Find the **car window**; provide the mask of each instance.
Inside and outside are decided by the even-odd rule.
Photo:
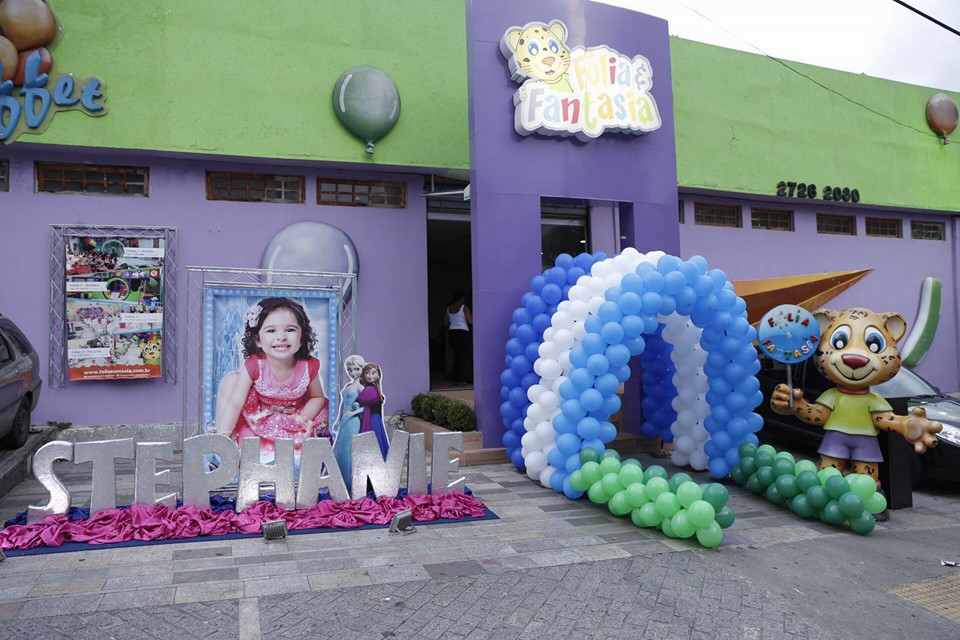
[[[889,381],[873,387],[873,391],[885,397],[892,398],[906,398],[918,396],[941,395],[940,390],[910,370],[902,367],[899,372]]]
[[[6,335],[0,331],[0,363],[5,363],[13,359],[13,354],[8,344]]]

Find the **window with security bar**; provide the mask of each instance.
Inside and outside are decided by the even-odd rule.
[[[741,217],[741,210],[739,206],[720,205],[695,203],[694,208],[694,224],[699,225],[730,227],[738,228],[742,226]]]
[[[871,237],[898,238],[902,238],[902,220],[889,218],[873,218],[867,217],[865,220],[865,231],[866,235]]]
[[[821,234],[840,235],[856,235],[855,217],[849,216],[827,214],[817,214],[817,232]]]
[[[911,238],[923,240],[937,240],[941,241],[945,240],[945,225],[943,222],[929,221],[923,221],[913,220],[911,223]]]
[[[317,203],[322,205],[401,208],[406,208],[406,184],[401,182],[388,182],[318,178],[317,183]]]
[[[101,195],[132,196],[148,196],[148,182],[149,168],[140,167],[52,163],[36,162],[36,187],[38,193],[77,193]]]
[[[0,192],[5,192],[9,191],[9,160],[0,160]]]
[[[305,202],[305,176],[299,176],[207,171],[206,176],[206,196],[208,200],[284,203],[301,204]]]
[[[751,225],[753,229],[758,229],[788,231],[794,231],[793,211],[787,210],[780,210],[755,208],[751,210]]]

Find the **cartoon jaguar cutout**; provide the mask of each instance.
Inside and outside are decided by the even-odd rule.
[[[878,430],[893,431],[905,438],[919,455],[938,444],[936,434],[942,430],[941,423],[927,419],[924,408],[915,407],[905,416],[896,415],[884,397],[869,391],[871,386],[890,380],[901,368],[901,358],[895,344],[905,335],[906,324],[902,316],[896,313],[877,313],[863,308],[853,308],[838,312],[822,308],[814,313],[821,335],[813,360],[819,371],[838,386],[823,393],[812,403],[806,401],[800,389],[793,389],[793,407],[789,406],[788,387],[782,383],[776,387],[771,398],[771,408],[780,415],[794,415],[808,424],[823,427],[826,433],[818,450],[821,469],[832,466],[843,472],[851,460],[853,472],[870,475],[880,488],[878,465],[883,459],[877,440]]]
[[[570,66],[570,51],[564,43],[567,37],[567,30],[562,22],[555,20],[548,24],[538,23],[531,23],[522,28],[513,28],[504,35],[504,45],[510,49],[503,54],[513,56],[510,65],[512,71],[516,72],[518,67],[521,75],[542,81],[557,93],[574,93],[567,72]]]

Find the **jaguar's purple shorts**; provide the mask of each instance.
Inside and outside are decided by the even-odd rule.
[[[883,458],[879,446],[877,437],[873,436],[853,435],[831,430],[826,432],[818,450],[818,454],[845,460],[851,460],[863,462],[882,462]]]

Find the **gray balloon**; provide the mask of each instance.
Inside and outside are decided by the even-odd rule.
[[[358,254],[354,244],[348,235],[336,227],[321,222],[305,221],[292,224],[279,231],[268,243],[261,264],[261,268],[271,270],[350,274],[357,276],[359,265]],[[351,289],[344,293],[345,300],[349,300],[352,294]]]
[[[950,96],[943,93],[937,93],[928,100],[927,107],[927,117],[928,123],[932,130],[944,138],[954,131],[958,123],[958,108]]]
[[[333,104],[335,112],[342,125],[353,134],[367,143],[366,153],[374,153],[375,142],[386,135],[395,125],[400,115],[400,96],[394,81],[382,70],[368,66],[357,66],[345,71],[336,82],[333,94]]]

